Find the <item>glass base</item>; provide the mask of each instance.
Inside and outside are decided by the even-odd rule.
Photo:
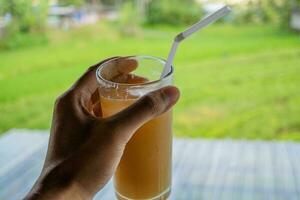
[[[167,200],[167,199],[169,196],[171,192],[171,188],[170,187],[165,190],[165,191],[158,195],[152,198],[143,199],[137,199],[139,200]],[[136,199],[134,199],[126,197],[123,195],[122,195],[116,191],[115,192],[116,196],[118,200],[138,200]]]

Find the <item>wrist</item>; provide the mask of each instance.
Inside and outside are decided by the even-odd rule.
[[[92,196],[86,193],[84,189],[77,183],[73,177],[71,172],[66,171],[67,169],[61,164],[60,164],[50,170],[46,173],[42,173],[38,180],[30,192],[25,199],[28,200],[53,200],[51,199],[60,200],[70,199],[75,200],[85,200],[92,199]]]

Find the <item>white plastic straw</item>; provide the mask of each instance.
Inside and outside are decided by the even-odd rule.
[[[168,74],[170,72],[172,63],[178,46],[181,41],[188,37],[192,34],[210,24],[221,18],[232,10],[230,8],[229,6],[224,6],[215,12],[207,16],[186,30],[180,33],[175,37],[165,65],[163,71],[161,75],[161,78]]]

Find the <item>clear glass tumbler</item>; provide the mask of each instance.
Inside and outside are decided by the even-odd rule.
[[[114,185],[117,198],[121,200],[144,199],[150,200],[165,199],[169,196],[171,188],[172,148],[172,110],[169,111],[151,120],[138,129],[134,135],[127,144],[123,155],[114,175]],[[96,74],[99,85],[99,91],[103,117],[108,117],[122,110],[132,104],[139,98],[149,92],[172,84],[173,74],[173,68],[165,77],[159,78],[164,67],[165,61],[159,58],[148,56],[129,56],[131,57],[116,58],[108,61],[100,65]]]

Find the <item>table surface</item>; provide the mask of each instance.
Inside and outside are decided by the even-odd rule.
[[[222,140],[192,139],[175,138],[174,140],[173,155],[173,176],[172,191],[170,199],[197,200],[201,199],[232,200],[264,200],[268,199],[281,200],[300,200],[300,143],[291,142],[232,140],[228,139]],[[49,134],[45,131],[21,130],[10,130],[0,138],[0,200],[12,200],[21,199],[29,191],[40,172],[45,156]],[[98,193],[95,199],[111,200],[115,198],[114,196],[112,182],[110,181],[103,190]]]

